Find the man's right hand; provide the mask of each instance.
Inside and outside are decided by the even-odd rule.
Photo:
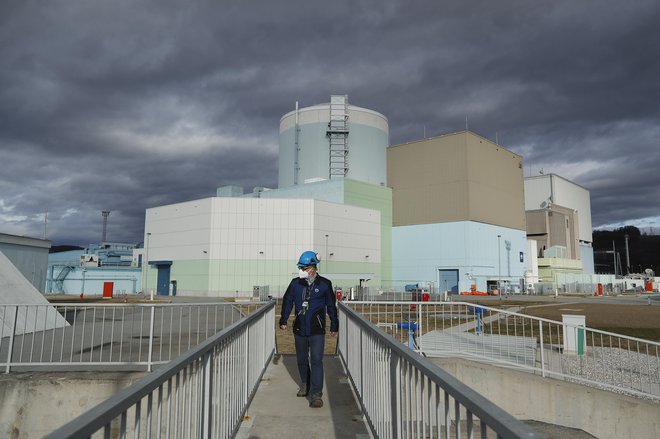
[[[280,325],[280,329],[282,330],[286,330],[287,329],[287,325]]]

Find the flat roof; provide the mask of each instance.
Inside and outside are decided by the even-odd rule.
[[[0,243],[27,246],[43,248],[50,249],[52,245],[51,240],[45,240],[41,239],[22,236],[0,233]]]

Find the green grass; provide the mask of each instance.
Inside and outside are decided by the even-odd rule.
[[[651,341],[660,342],[660,328],[634,328],[620,327],[597,327],[592,329],[596,329],[609,332],[610,332]]]

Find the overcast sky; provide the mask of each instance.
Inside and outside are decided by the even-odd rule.
[[[0,232],[43,238],[44,214],[48,210],[48,237],[55,244],[87,244],[101,241],[102,210],[110,210],[107,240],[135,242],[142,241],[145,208],[213,196],[217,187],[234,183],[251,191],[254,186],[277,187],[278,120],[299,101],[302,107],[329,101],[330,94],[348,94],[352,104],[379,111],[389,118],[391,145],[447,133],[464,130],[467,115],[469,129],[523,156],[525,176],[552,172],[590,189],[593,227],[630,225],[660,228],[660,3],[656,0],[451,1],[383,0],[314,2],[309,0],[277,1],[3,0],[0,4]]]

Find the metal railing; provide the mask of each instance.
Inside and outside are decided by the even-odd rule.
[[[95,437],[125,437],[129,434],[136,438],[167,437],[223,438],[234,437],[243,419],[246,409],[255,393],[261,378],[275,351],[274,328],[275,323],[274,302],[269,302],[243,319],[222,330],[188,352],[140,380],[47,436],[48,439]]]
[[[468,387],[434,364],[403,345],[395,339],[383,333],[381,329],[345,304],[339,303],[339,315],[341,331],[338,342],[338,353],[348,373],[370,427],[375,436],[380,438],[451,437],[460,437],[464,434],[470,439],[475,433],[484,438],[493,433],[502,438],[533,438],[540,437],[535,431]]]
[[[517,312],[461,302],[347,302],[350,307],[400,342],[427,356],[436,357],[460,357],[530,371],[546,377],[553,377],[640,397],[660,400],[660,343],[572,324],[535,317]]]
[[[151,370],[154,365],[164,364],[263,305],[263,303],[213,303],[150,304],[92,304],[0,305],[0,365],[7,373],[14,370],[83,370],[112,366],[114,370]]]

